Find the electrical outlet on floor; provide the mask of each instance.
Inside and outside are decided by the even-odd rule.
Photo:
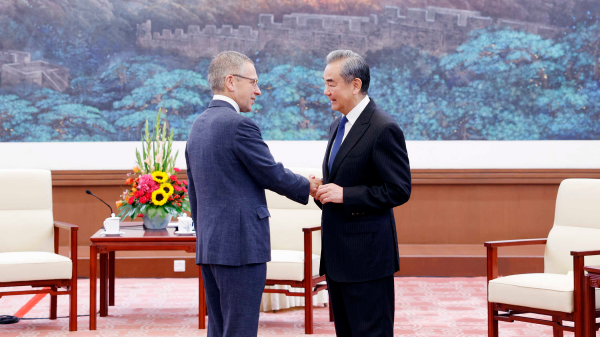
[[[174,272],[185,272],[185,260],[174,260]]]

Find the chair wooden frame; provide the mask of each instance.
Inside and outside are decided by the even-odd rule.
[[[600,273],[598,273],[598,267],[594,266],[595,267],[584,267],[584,271],[588,271],[588,275],[585,276],[584,285],[584,310],[585,308],[584,319],[587,329],[586,336],[591,337],[596,337],[596,332],[600,327],[600,323],[596,323],[596,318],[600,316],[600,311],[596,309],[596,301],[595,297],[597,288],[600,288]],[[593,255],[600,255],[600,251],[595,251]]]
[[[303,228],[304,238],[304,281],[280,280],[271,280],[267,279],[266,285],[289,285],[296,288],[304,288],[304,292],[290,292],[289,290],[281,289],[264,289],[264,293],[279,293],[284,294],[287,296],[296,296],[305,298],[305,334],[313,334],[313,314],[312,297],[322,290],[327,290],[327,284],[317,284],[326,280],[325,275],[321,276],[313,277],[312,272],[312,232],[321,230],[320,226],[315,227]],[[329,309],[330,321],[333,321],[331,305],[329,305]]]
[[[588,329],[585,324],[583,295],[584,287],[584,257],[592,255],[600,255],[600,251],[572,251],[574,271],[574,312],[570,313],[518,306],[500,303],[493,303],[488,301],[488,337],[498,337],[498,321],[509,322],[520,321],[524,322],[552,326],[554,337],[562,337],[564,331],[574,332],[576,337],[583,337]],[[547,244],[547,239],[526,239],[524,240],[514,240],[485,242],[484,245],[487,249],[487,278],[488,296],[489,294],[489,281],[498,278],[498,247],[529,245],[543,244]],[[551,320],[547,320],[518,316],[527,313],[537,314],[551,316]],[[563,325],[563,321],[570,321],[574,323],[573,327]],[[506,313],[498,313],[501,311]]]
[[[32,281],[4,282],[0,283],[0,287],[13,287],[20,286],[43,287],[46,289],[3,292],[0,292],[0,297],[14,295],[45,294],[50,294],[50,319],[53,320],[57,318],[57,295],[69,295],[70,299],[69,306],[69,331],[77,331],[77,238],[78,226],[64,222],[54,221],[54,252],[58,255],[59,245],[59,229],[64,229],[70,231],[70,257],[72,261],[72,274],[70,279],[42,280]],[[59,288],[65,288],[68,290],[59,291]]]

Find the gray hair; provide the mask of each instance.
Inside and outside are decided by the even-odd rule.
[[[342,61],[342,65],[340,74],[346,83],[351,83],[356,77],[362,81],[361,93],[367,94],[370,82],[370,70],[364,59],[358,54],[350,50],[336,50],[329,53],[326,59],[327,65],[338,61]]]
[[[243,75],[246,63],[254,64],[252,60],[245,55],[234,51],[224,51],[215,56],[209,65],[208,74],[208,81],[213,93],[221,92],[225,90],[225,77],[231,74],[236,74]]]

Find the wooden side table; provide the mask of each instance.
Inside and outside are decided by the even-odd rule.
[[[114,306],[115,296],[114,288],[115,282],[115,251],[142,251],[165,250],[183,250],[189,253],[196,252],[196,235],[180,235],[174,234],[175,228],[169,228],[162,230],[144,230],[141,222],[134,222],[120,227],[120,231],[125,233],[119,236],[106,236],[102,228],[91,236],[90,255],[90,330],[96,330],[96,283],[97,255],[100,254],[100,317],[108,317],[108,305]],[[205,329],[206,301],[202,275],[199,265],[199,329]],[[140,225],[134,228],[129,228],[133,225]]]
[[[584,316],[585,328],[584,335],[592,337],[596,336],[596,332],[600,326],[600,324],[596,324],[596,317],[600,317],[600,312],[596,310],[596,301],[595,297],[597,288],[600,288],[600,266],[588,266],[583,269],[588,273],[585,277],[584,294]]]

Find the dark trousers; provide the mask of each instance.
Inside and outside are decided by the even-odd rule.
[[[394,312],[395,307],[394,286],[394,279],[392,275],[384,278],[372,281],[351,283],[334,281],[327,277],[327,282],[336,333],[337,337],[371,337],[382,336],[389,337],[393,336]]]
[[[220,265],[201,265],[202,273],[206,294],[208,317],[209,316],[207,337],[253,337],[257,336],[260,306],[263,291],[266,284],[266,263],[238,266],[237,267]]]

